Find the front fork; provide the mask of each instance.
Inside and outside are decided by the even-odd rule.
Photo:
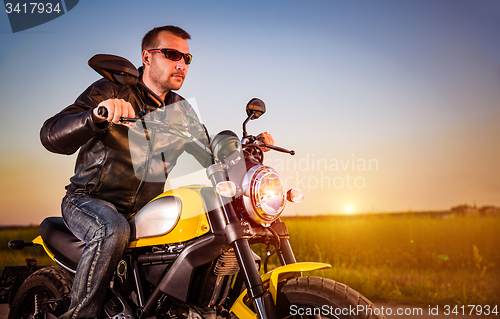
[[[248,295],[252,300],[257,314],[260,319],[276,319],[277,317],[274,303],[271,294],[265,290],[259,273],[254,260],[248,239],[245,238],[236,240],[233,244],[236,255],[240,265],[241,273],[245,276],[244,280],[247,288]]]
[[[234,249],[247,288],[248,295],[253,302],[258,318],[263,319],[277,319],[276,307],[270,292],[265,290],[253,256],[249,241],[253,234],[250,225],[245,221],[239,219],[232,205],[235,199],[222,196],[216,193],[218,200],[226,222],[226,234]],[[226,165],[220,164],[214,164],[208,168],[207,173],[215,190],[217,183],[229,180]],[[287,239],[280,241],[280,248],[278,252],[280,262],[284,265],[291,263],[295,263],[295,258]]]

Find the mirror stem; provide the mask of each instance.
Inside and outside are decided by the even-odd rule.
[[[243,137],[247,137],[246,125],[248,122],[250,120],[254,118],[254,114],[256,113],[252,112],[243,123]]]

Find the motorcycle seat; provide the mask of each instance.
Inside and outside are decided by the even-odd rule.
[[[85,245],[85,243],[74,236],[65,224],[62,217],[48,217],[39,225],[39,232],[46,246],[54,255],[56,262],[65,266],[71,270],[76,271],[78,263],[82,256]]]

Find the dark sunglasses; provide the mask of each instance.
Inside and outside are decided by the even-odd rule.
[[[159,52],[163,53],[166,58],[173,61],[180,61],[182,57],[183,58],[185,62],[188,66],[191,62],[192,60],[192,55],[188,53],[189,54],[186,54],[174,49],[170,49],[164,48],[162,49],[151,49],[146,51],[151,52]]]

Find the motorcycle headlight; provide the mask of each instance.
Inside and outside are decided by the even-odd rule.
[[[280,216],[285,206],[286,200],[286,190],[283,181],[276,171],[270,167],[258,165],[251,168],[248,172],[245,180],[244,187],[245,192],[243,198],[246,210],[252,220],[266,227],[267,227]]]

